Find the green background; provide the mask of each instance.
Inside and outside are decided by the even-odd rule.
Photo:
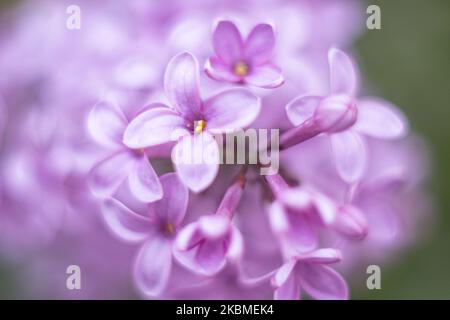
[[[381,9],[381,30],[367,30],[357,42],[356,47],[365,81],[375,86],[377,94],[399,105],[409,118],[413,130],[423,136],[428,144],[432,162],[432,178],[429,184],[430,192],[434,198],[434,214],[437,218],[434,229],[424,240],[418,243],[396,263],[382,269],[382,289],[369,291],[358,281],[354,283],[351,293],[353,299],[450,299],[450,213],[450,152],[449,148],[450,126],[450,25],[450,1],[446,0],[373,0],[366,3],[379,5]],[[0,263],[0,298],[14,298],[20,295],[15,289],[14,279],[10,269],[4,264]],[[0,8],[9,1],[0,0]],[[365,270],[360,269],[361,274],[365,274]]]

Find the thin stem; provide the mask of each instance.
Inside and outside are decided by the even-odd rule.
[[[304,123],[294,128],[289,130],[280,136],[280,151],[296,145],[300,143],[310,139],[316,136],[322,132],[312,120],[309,120]]]
[[[277,173],[278,174],[268,175],[264,176],[264,178],[268,184],[271,190],[275,196],[276,197],[282,192],[289,188],[289,186],[287,182],[283,179],[281,175]]]

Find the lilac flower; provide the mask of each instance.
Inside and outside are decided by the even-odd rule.
[[[162,198],[162,189],[157,175],[148,160],[145,150],[141,149],[133,149],[129,148],[122,143],[122,136],[128,123],[127,119],[118,106],[113,102],[107,100],[103,100],[95,105],[89,115],[88,122],[88,127],[92,137],[107,148],[108,152],[108,156],[94,166],[91,171],[89,177],[90,185],[91,189],[95,195],[103,198],[113,195],[126,180],[131,192],[137,199],[143,202],[151,202]]]
[[[357,81],[355,67],[351,60],[344,52],[334,48],[329,50],[328,56],[330,68],[330,81],[331,91],[329,96],[312,96],[308,95],[299,97],[290,102],[286,107],[287,114],[291,122],[298,127],[283,136],[281,143],[285,148],[292,145],[313,137],[321,133],[328,133],[336,163],[337,169],[343,179],[350,183],[359,180],[365,169],[367,161],[366,148],[362,135],[366,135],[381,139],[392,139],[399,138],[405,135],[407,131],[407,121],[400,111],[390,103],[377,98],[356,98]]]
[[[316,248],[318,244],[318,239],[317,228],[322,225],[330,224],[335,218],[335,208],[333,203],[325,197],[316,192],[302,187],[290,188],[280,175],[276,174],[267,176],[266,179],[276,199],[271,205],[269,211],[269,216],[272,229],[278,236],[284,246],[284,250],[302,252],[310,251]]]
[[[302,289],[310,296],[315,299],[329,300],[342,299],[348,299],[348,288],[344,279],[335,271],[326,265],[335,263],[341,261],[341,256],[339,251],[331,248],[326,248],[311,252],[305,255],[293,257],[286,262],[277,272],[272,279],[272,284],[275,288],[274,298],[278,300],[293,300],[300,299]]]
[[[239,88],[226,90],[205,100],[201,99],[199,91],[198,64],[195,58],[189,53],[183,53],[174,57],[169,63],[166,70],[164,83],[166,95],[171,103],[171,107],[160,104],[152,105],[149,110],[141,113],[131,121],[124,133],[123,141],[129,148],[136,149],[159,145],[178,138],[178,142],[174,147],[173,154],[191,153],[195,158],[205,156],[204,150],[208,150],[208,160],[202,158],[197,161],[178,161],[175,165],[177,173],[185,185],[195,192],[202,191],[210,185],[218,172],[219,162],[219,150],[218,145],[212,134],[220,134],[243,128],[252,123],[259,113],[261,100],[248,90]]]
[[[192,223],[183,228],[177,237],[175,255],[178,261],[193,272],[209,276],[216,274],[225,266],[227,260],[236,262],[241,258],[243,249],[243,241],[241,233],[231,222],[233,214],[242,196],[243,190],[243,181],[240,177],[227,191],[215,215],[206,215],[199,218],[197,222]]]
[[[244,40],[236,26],[231,21],[222,21],[218,23],[213,35],[213,44],[216,55],[208,59],[205,68],[206,73],[212,78],[221,81],[236,83],[244,83],[265,88],[275,88],[283,84],[284,80],[280,68],[270,62],[275,45],[275,37],[273,29],[269,24],[259,24],[254,27],[246,39]]]
[[[123,240],[129,242],[142,244],[135,261],[134,272],[134,281],[139,290],[146,296],[159,296],[163,291],[171,274],[172,260],[172,244],[187,210],[188,198],[188,191],[174,173],[164,174],[160,179],[165,196],[160,200],[148,204],[148,210],[145,216],[141,215],[132,211],[116,199],[110,198],[105,201],[102,208],[103,217],[113,233]]]

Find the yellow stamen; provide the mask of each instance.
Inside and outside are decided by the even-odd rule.
[[[175,232],[173,225],[171,223],[167,223],[166,226],[166,232],[170,235],[174,234],[174,230]]]
[[[200,121],[195,121],[194,124],[194,132],[197,133],[201,133],[204,129],[206,126],[206,121],[204,120],[198,120]]]
[[[245,62],[239,61],[234,66],[234,73],[238,76],[246,76],[248,73],[248,66]]]

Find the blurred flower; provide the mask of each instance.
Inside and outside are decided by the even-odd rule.
[[[148,160],[145,150],[141,149],[131,149],[125,146],[122,142],[122,136],[128,123],[127,119],[118,106],[113,102],[105,100],[96,104],[89,115],[88,124],[91,135],[100,143],[104,145],[110,150],[108,156],[93,167],[90,173],[90,187],[94,194],[100,197],[107,197],[113,195],[118,189],[121,184],[126,180],[133,195],[142,202],[151,202],[162,198],[162,188],[157,175]]]
[[[116,199],[110,198],[104,202],[102,210],[105,221],[111,230],[124,241],[135,243],[143,243],[135,260],[134,277],[137,288],[146,296],[158,296],[165,288],[171,273],[172,259],[172,243],[185,215],[188,202],[188,191],[178,179],[176,175],[171,173],[161,177],[161,182],[164,192],[164,197],[160,200],[149,204],[146,216],[142,216],[132,211]]]
[[[295,134],[291,134],[289,143],[284,142],[286,146],[291,145],[295,141],[300,142],[324,132],[329,134],[337,168],[342,177],[349,182],[356,182],[362,175],[366,166],[366,148],[360,134],[367,135],[382,139],[393,139],[403,137],[407,132],[407,121],[401,112],[393,105],[380,99],[364,98],[357,100],[354,97],[357,85],[355,68],[351,60],[344,52],[334,48],[329,51],[328,56],[330,68],[330,79],[331,95],[327,97],[311,96],[303,96],[295,99],[286,106],[286,111],[291,122],[297,126]]]
[[[320,249],[303,256],[295,257],[288,261],[280,268],[272,279],[272,283],[275,288],[274,298],[278,300],[284,300],[299,299],[302,290],[309,294],[312,298],[329,300],[334,299],[348,299],[348,289],[345,281],[336,271],[325,265],[335,263],[341,260],[339,251],[332,249]]]

